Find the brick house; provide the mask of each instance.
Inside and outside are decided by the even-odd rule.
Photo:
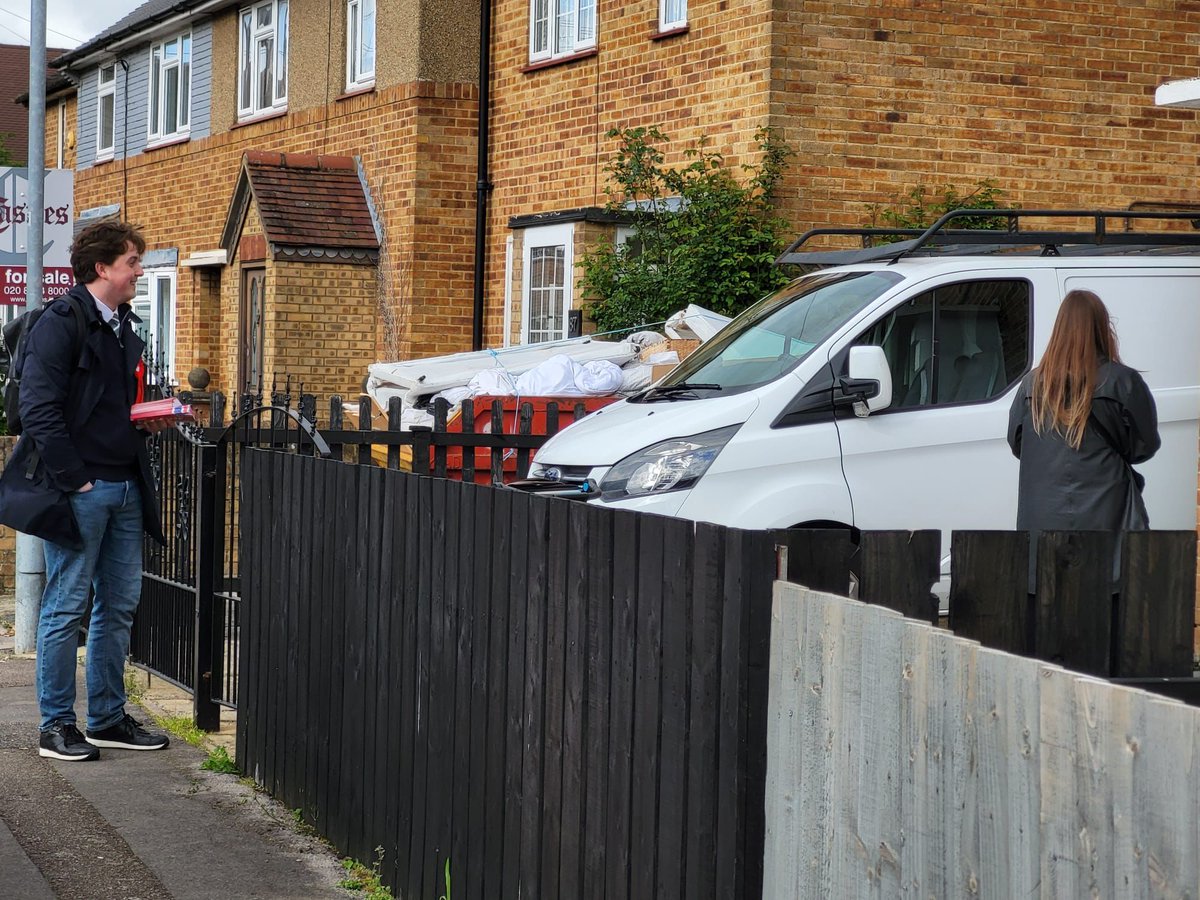
[[[180,379],[195,365],[209,369],[216,389],[242,388],[253,322],[245,317],[244,269],[259,265],[222,242],[247,152],[354,158],[379,237],[371,312],[340,310],[335,287],[363,275],[336,269],[314,273],[308,293],[287,293],[319,319],[364,332],[356,346],[272,356],[265,376],[282,376],[305,360],[304,385],[317,393],[355,393],[369,361],[469,349],[472,340],[477,178],[490,184],[484,221],[481,337],[485,346],[558,337],[581,302],[573,267],[588,242],[614,234],[612,217],[602,215],[609,128],[656,123],[672,138],[669,163],[703,135],[735,165],[752,159],[756,129],[772,125],[798,152],[779,197],[793,227],[864,223],[867,203],[887,202],[912,185],[968,187],[987,177],[1023,206],[1122,207],[1142,202],[1200,201],[1195,181],[1194,111],[1155,108],[1152,93],[1161,81],[1195,74],[1192,35],[1200,24],[1200,9],[1172,3],[1155,15],[1091,3],[960,5],[924,0],[868,7],[856,3],[783,0],[647,0],[636,2],[497,0],[490,7],[487,173],[477,171],[480,4],[444,7],[416,0],[376,7],[372,0],[274,0],[251,3],[150,0],[112,28],[55,61],[78,84],[76,209],[119,214],[142,224],[152,244],[144,305]],[[278,282],[268,277],[259,334],[271,340]]]
[[[23,166],[27,158],[28,142],[28,111],[20,105],[21,101],[17,95],[22,87],[27,86],[29,81],[29,47],[25,45],[0,44],[0,84],[5,85],[8,92],[7,96],[0,97],[0,141],[18,166]],[[58,75],[50,69],[47,73],[47,93],[52,95]],[[58,160],[53,145],[48,145],[46,149],[47,161],[54,166]],[[65,53],[63,49],[47,48],[46,53],[47,62]],[[61,114],[56,104],[47,103],[48,113],[54,115]]]

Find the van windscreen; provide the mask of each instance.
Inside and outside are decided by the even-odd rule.
[[[697,385],[697,393],[718,388],[724,393],[748,390],[770,382],[792,369],[868,304],[899,282],[902,278],[892,271],[819,273],[796,280],[747,309],[689,356],[663,380],[662,386],[684,383]]]

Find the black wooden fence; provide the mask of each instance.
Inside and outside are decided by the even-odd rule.
[[[263,447],[305,454],[321,454],[362,464],[407,469],[419,474],[496,482],[526,475],[533,451],[549,437],[587,412],[583,401],[519,402],[506,414],[503,400],[487,402],[485,415],[477,418],[474,404],[466,404],[458,421],[452,421],[445,400],[432,405],[433,427],[401,431],[399,399],[391,402],[383,430],[375,427],[371,401],[362,397],[349,417],[341,397],[330,398],[326,416],[318,416],[316,397],[302,394],[295,402],[287,390],[275,392],[264,407],[261,397],[241,396],[230,417],[226,398],[218,392],[206,400],[209,414],[204,425],[164,432],[151,439],[151,461],[160,488],[158,500],[168,542],[165,548],[148,539],[144,548],[143,596],[131,635],[131,661],[193,693],[195,720],[200,727],[213,731],[219,726],[219,706],[237,707],[241,592],[239,521],[242,485],[241,458],[245,447]]]
[[[349,855],[371,860],[381,846],[383,879],[402,896],[435,896],[448,859],[456,897],[760,897],[763,846],[770,582],[778,571],[811,587],[845,593],[853,580],[861,597],[931,621],[938,615],[929,591],[938,574],[938,532],[743,531],[365,467],[253,450],[246,452],[241,534],[244,605],[237,757],[242,768]],[[1038,604],[1029,607],[1027,551],[1021,534],[976,532],[956,534],[951,624],[985,644],[1049,655],[1065,665],[1149,676],[1189,674],[1196,535],[1161,531],[1128,537],[1120,594],[1112,598],[1111,541],[1088,532],[1042,536]],[[1057,602],[1070,611],[1063,619],[1042,612]]]
[[[448,859],[455,898],[724,898],[761,896],[766,678],[774,542],[769,535],[594,507],[517,492],[250,450],[243,471],[242,545],[245,600],[237,756],[241,767],[349,855],[371,860],[382,846],[382,877],[402,897],[437,897]]]

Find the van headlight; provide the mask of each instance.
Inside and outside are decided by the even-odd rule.
[[[673,439],[649,446],[621,460],[606,473],[599,486],[603,499],[617,499],[687,489],[694,485],[741,426],[738,424],[685,438]]]

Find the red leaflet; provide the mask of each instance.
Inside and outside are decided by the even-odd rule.
[[[136,403],[131,407],[130,416],[131,421],[135,422],[155,419],[172,418],[178,421],[195,421],[193,410],[189,404],[184,404],[176,398],[168,398],[159,400]]]

